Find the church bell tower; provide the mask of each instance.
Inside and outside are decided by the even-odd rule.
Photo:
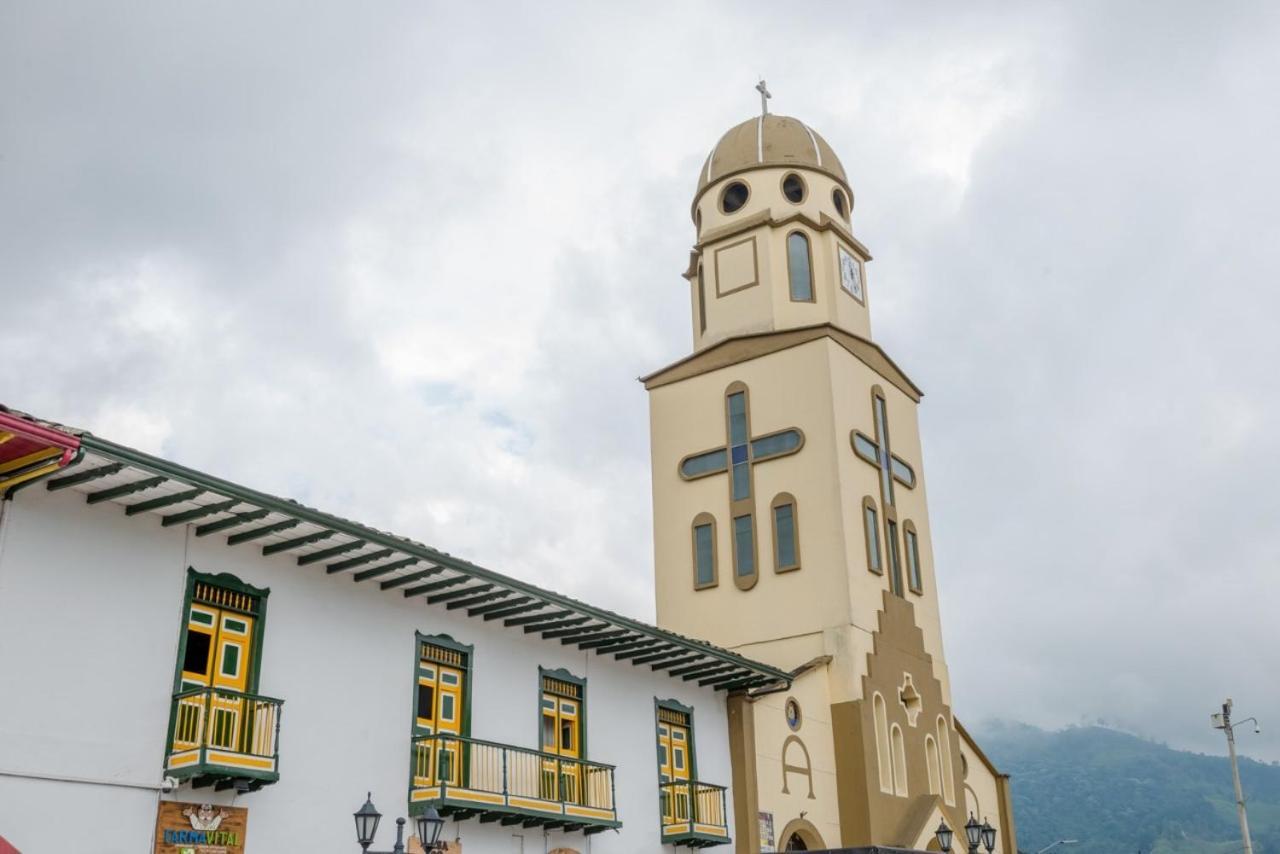
[[[871,337],[870,306],[876,285],[866,275],[871,253],[853,234],[854,193],[842,163],[826,140],[802,121],[765,112],[726,131],[699,170],[691,211],[696,234],[687,269],[693,353],[643,380],[650,399],[658,624],[665,628],[704,639],[797,674],[790,693],[739,698],[733,735],[744,758],[734,776],[738,850],[865,845],[925,846],[940,819],[958,830],[979,801],[994,823],[1007,795],[981,795],[968,780],[967,760],[954,719],[938,609],[917,410],[923,393]]]

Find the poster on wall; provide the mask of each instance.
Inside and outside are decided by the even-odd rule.
[[[776,845],[774,835],[774,827],[773,814],[770,812],[760,811],[758,815],[759,832],[761,852],[776,852]]]
[[[155,838],[154,854],[244,854],[248,808],[164,801],[159,805]]]

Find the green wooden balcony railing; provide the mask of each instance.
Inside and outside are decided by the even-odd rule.
[[[202,687],[179,692],[173,696],[166,768],[166,773],[179,779],[194,778],[196,785],[213,784],[221,788],[229,787],[236,780],[247,781],[242,786],[253,789],[278,780],[278,743],[282,700],[259,695],[221,689]]]
[[[677,780],[659,784],[663,842],[698,847],[727,843],[729,839],[726,804],[726,787],[693,780]]]
[[[442,812],[460,818],[501,813],[505,823],[581,829],[588,833],[619,826],[615,807],[614,766],[461,736],[441,734],[414,738],[412,742],[412,778],[410,802],[435,805]]]

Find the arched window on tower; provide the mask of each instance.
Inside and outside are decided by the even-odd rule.
[[[908,789],[904,740],[901,728],[895,723],[891,729],[891,748],[893,756],[893,787],[895,795],[905,797],[909,794]]]
[[[887,711],[885,701],[882,695],[877,692],[873,695],[873,723],[875,731],[877,762],[881,792],[893,794],[892,766],[892,757],[887,719]]]
[[[797,504],[794,497],[788,493],[780,493],[771,503],[773,519],[775,571],[780,573],[800,569]]]
[[[787,251],[790,288],[790,297],[792,301],[814,301],[812,279],[812,270],[809,239],[801,231],[795,231],[787,236]]]
[[[869,571],[878,574],[883,574],[883,562],[880,541],[878,514],[874,499],[866,495],[863,500],[863,517],[865,533],[867,566]]]
[[[715,519],[710,513],[699,513],[692,522],[692,541],[695,589],[701,589],[716,586],[718,582],[718,573],[715,534]]]
[[[908,585],[911,592],[918,595],[923,593],[922,571],[921,567],[917,532],[912,521],[906,520],[903,525],[905,544]]]

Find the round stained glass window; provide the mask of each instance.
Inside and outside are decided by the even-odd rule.
[[[785,704],[785,716],[788,727],[793,731],[798,731],[802,722],[802,716],[800,708],[797,701],[793,698],[788,698]]]
[[[749,197],[749,189],[744,183],[735,181],[725,188],[721,196],[721,207],[724,213],[733,213],[742,208],[745,204]]]

